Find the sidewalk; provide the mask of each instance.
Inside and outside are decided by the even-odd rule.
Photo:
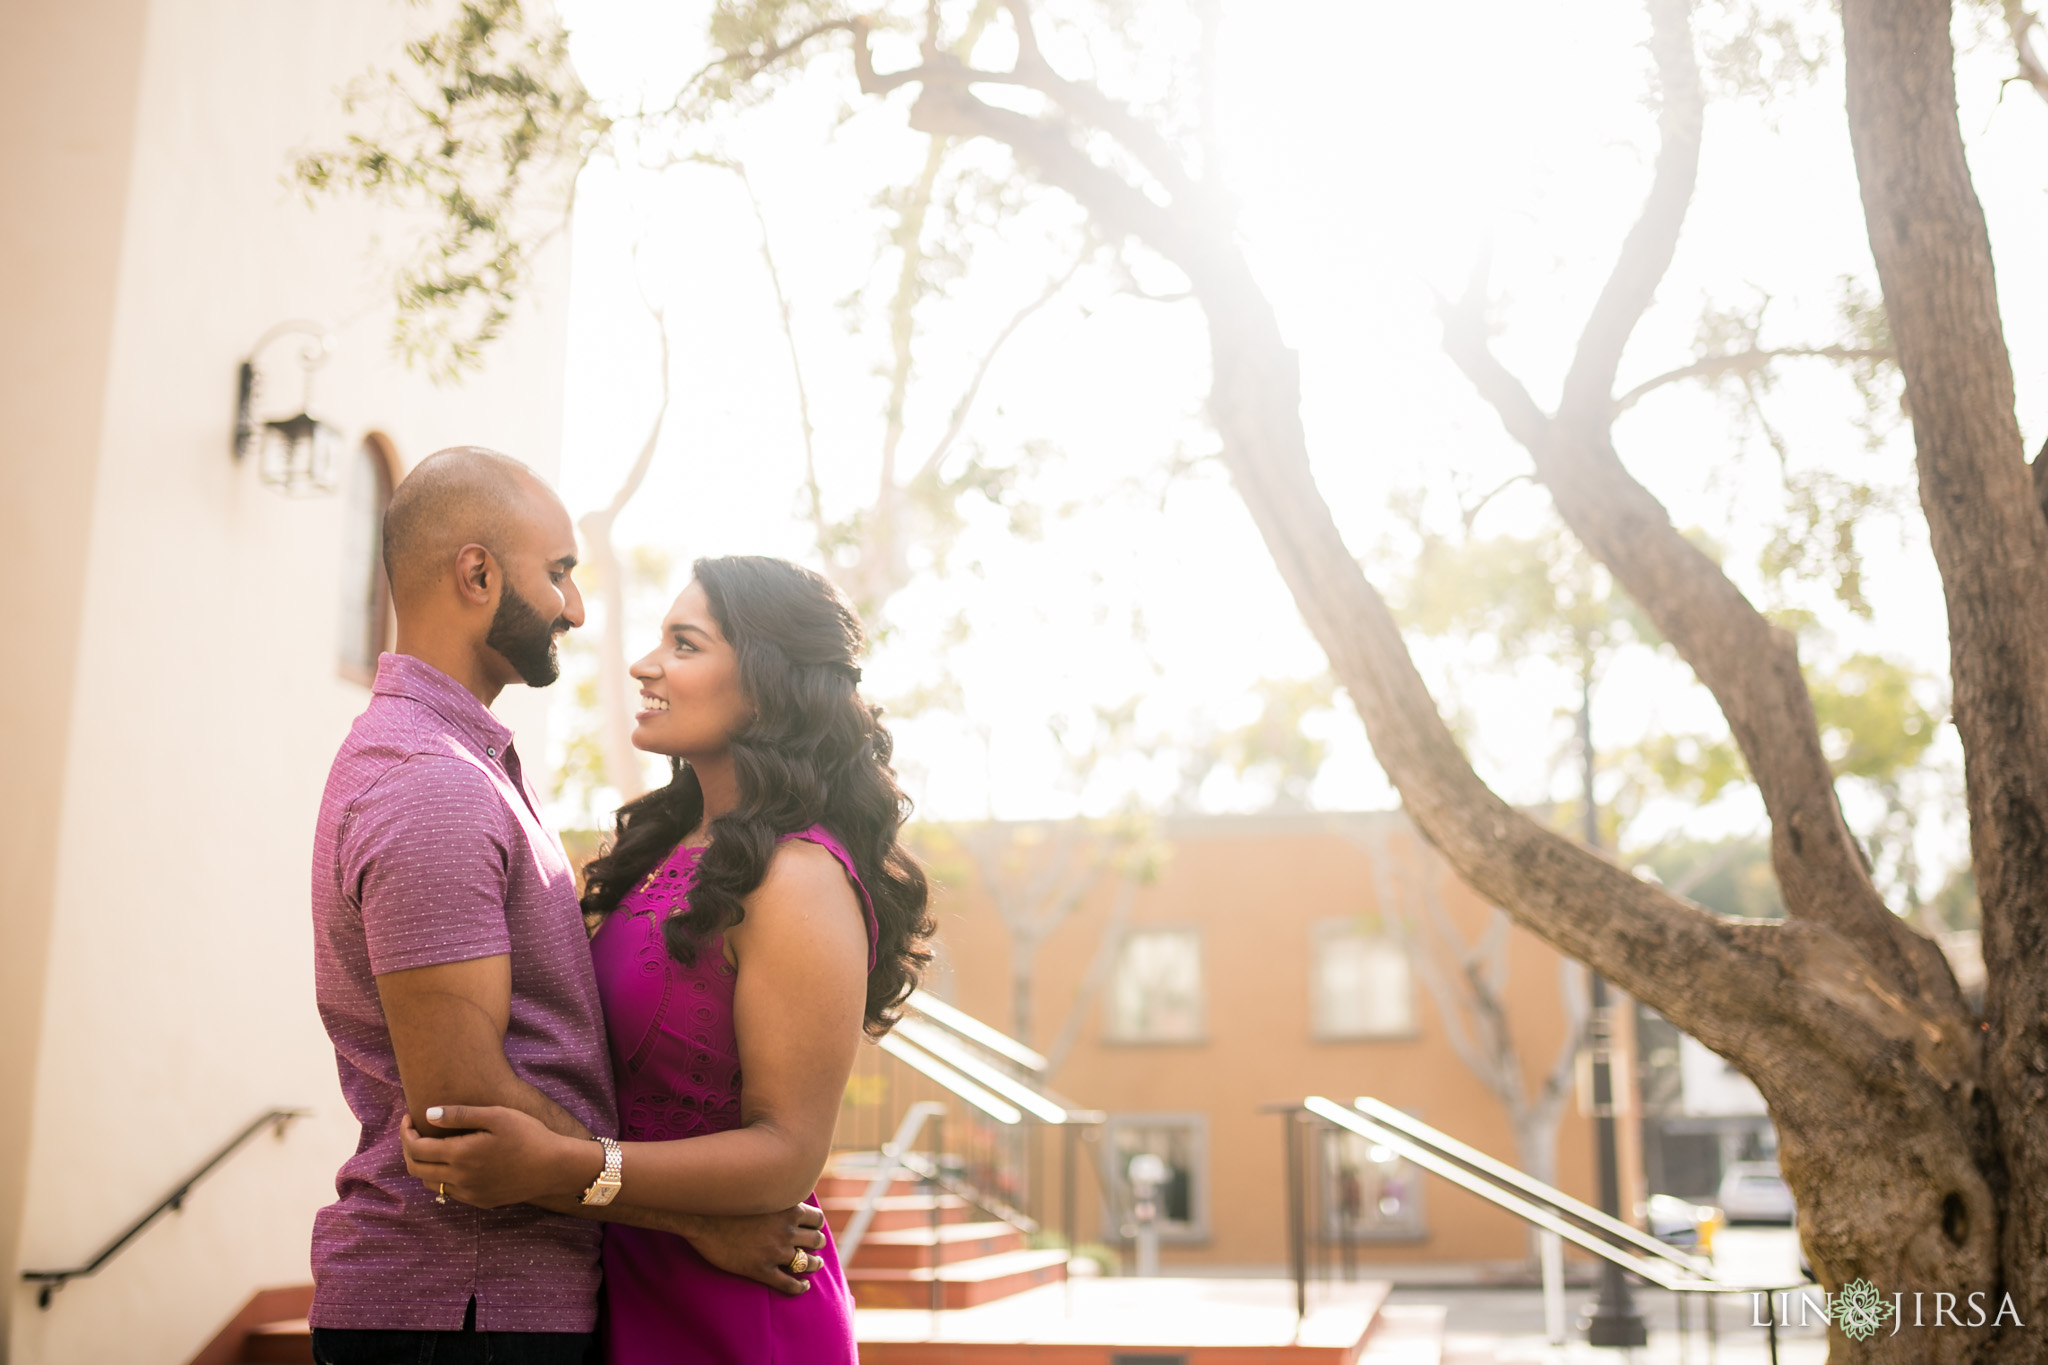
[[[1634,1303],[1649,1327],[1650,1343],[1634,1352],[1590,1347],[1575,1324],[1593,1296],[1590,1289],[1575,1287],[1566,1296],[1567,1343],[1552,1348],[1544,1335],[1542,1295],[1536,1288],[1468,1287],[1435,1286],[1398,1287],[1388,1298],[1389,1305],[1442,1304],[1447,1310],[1442,1365],[1639,1365],[1751,1365],[1766,1365],[1770,1358],[1766,1330],[1751,1325],[1751,1303],[1736,1295],[1716,1306],[1717,1340],[1710,1354],[1701,1304],[1688,1307],[1688,1331],[1682,1341],[1678,1332],[1674,1296],[1666,1291],[1637,1290]],[[1826,1357],[1826,1330],[1816,1323],[1805,1328],[1781,1326],[1778,1333],[1780,1365],[1819,1365]]]

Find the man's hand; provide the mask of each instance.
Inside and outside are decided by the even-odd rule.
[[[693,1247],[707,1262],[720,1269],[762,1283],[793,1297],[809,1288],[808,1279],[790,1274],[789,1266],[797,1249],[815,1252],[825,1244],[822,1210],[807,1203],[773,1214],[699,1218],[697,1227],[684,1234]]]
[[[426,1117],[458,1135],[450,1137],[421,1137],[408,1116],[401,1128],[407,1171],[437,1193],[477,1207],[494,1208],[549,1197],[568,1197],[587,1187],[603,1168],[605,1155],[597,1143],[558,1135],[529,1114],[503,1106],[429,1106]]]
[[[798,1248],[814,1254],[825,1245],[824,1216],[819,1207],[806,1203],[772,1214],[729,1216],[687,1214],[626,1205],[588,1206],[570,1198],[550,1196],[528,1201],[555,1214],[664,1232],[684,1238],[711,1266],[760,1283],[793,1297],[809,1288],[808,1278],[791,1274],[789,1267]]]

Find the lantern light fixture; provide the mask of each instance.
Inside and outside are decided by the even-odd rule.
[[[237,462],[246,457],[252,444],[259,446],[258,472],[262,482],[285,496],[313,496],[331,494],[337,488],[343,432],[313,414],[312,390],[315,372],[331,358],[332,331],[316,321],[290,320],[270,328],[258,340],[239,367],[233,453]],[[257,363],[266,347],[290,334],[305,337],[298,354],[304,373],[304,388],[300,411],[294,415],[257,422],[253,414],[262,384]]]

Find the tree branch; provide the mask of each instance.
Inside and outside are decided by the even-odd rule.
[[[1652,46],[1658,83],[1660,148],[1650,192],[1585,326],[1562,390],[1558,417],[1568,423],[1603,429],[1611,419],[1612,391],[1623,350],[1670,266],[1697,177],[1704,105],[1690,22],[1690,0],[1651,0]]]
[[[855,31],[858,20],[829,20],[810,26],[791,38],[762,50],[721,51],[685,79],[668,107],[651,115],[645,110],[621,117],[620,121],[643,122],[655,117],[671,117],[682,113],[685,97],[711,75],[729,66],[743,67],[735,79],[741,82],[753,79],[781,60],[797,53],[815,39],[830,33]]]
[[[982,385],[997,356],[1009,340],[1027,320],[1051,302],[1068,284],[1086,261],[1088,253],[1084,252],[1063,273],[1048,284],[1044,291],[1015,314],[986,349],[970,381],[953,409],[947,428],[912,478],[924,478],[934,476],[945,457],[964,429],[967,417]]]
[[[659,403],[638,456],[608,504],[579,518],[584,548],[597,572],[603,615],[599,646],[600,741],[608,780],[624,799],[632,800],[645,792],[637,751],[631,744],[631,721],[627,706],[629,683],[625,647],[625,589],[623,569],[611,536],[615,521],[643,485],[659,442],[671,400],[671,339],[663,309],[648,305],[659,332],[661,392]]]
[[[1046,1078],[1049,1082],[1072,1052],[1087,1017],[1113,970],[1141,885],[1137,877],[1126,873],[1090,964],[1053,1042],[1044,1054],[1047,1059]]]
[[[760,251],[774,295],[790,365],[797,402],[804,450],[804,478],[808,504],[807,511],[821,551],[827,535],[815,450],[815,435],[799,347],[794,329],[792,309],[783,286],[764,211],[743,163],[708,157],[702,160],[730,171],[739,179],[756,220],[760,235]]]
[[[1772,818],[1774,863],[1790,914],[1828,924],[1860,944],[1896,990],[1925,999],[1931,1007],[1960,1021],[1963,1006],[1940,950],[1890,913],[1871,881],[1860,849],[1843,819],[1791,634],[1772,626],[1704,552],[1678,532],[1662,505],[1625,469],[1611,442],[1612,382],[1619,355],[1670,260],[1691,194],[1699,156],[1700,92],[1686,0],[1651,0],[1655,52],[1667,109],[1659,118],[1665,140],[1647,201],[1584,331],[1558,416],[1549,420],[1487,347],[1476,288],[1446,320],[1445,349],[1524,447],[1572,533],[1604,564],[1705,684],[1726,716]]]
[[[2027,10],[2022,0],[2002,0],[2002,9],[2015,49],[2019,70],[2017,75],[2008,79],[2025,81],[2043,100],[2048,100],[2048,68],[2034,44],[2035,33],[2043,27],[2040,18]]]
[[[1890,348],[1865,348],[1825,345],[1770,348],[1753,348],[1724,355],[1708,356],[1644,381],[1614,400],[1612,411],[1617,417],[1649,394],[1663,387],[1693,379],[1715,379],[1732,374],[1749,374],[1765,369],[1775,360],[1787,358],[1821,358],[1837,362],[1894,360],[1895,354]]]
[[[1019,54],[1014,67],[1020,72],[1047,69],[1036,36],[1034,18],[1029,0],[1003,0],[1003,7],[1010,15],[1018,40]]]
[[[1179,206],[1192,207],[1201,197],[1201,188],[1180,157],[1157,130],[1089,82],[1068,80],[1052,70],[1038,53],[1034,36],[1024,40],[1017,65],[1007,72],[975,68],[949,52],[927,53],[922,65],[884,74],[876,71],[868,38],[872,26],[864,19],[854,20],[856,73],[862,93],[876,96],[913,83],[921,86],[920,104],[936,92],[951,91],[956,98],[972,99],[967,90],[974,84],[998,84],[1033,90],[1048,97],[1072,118],[1116,137]],[[1031,34],[1028,7],[1005,0],[1022,34]]]

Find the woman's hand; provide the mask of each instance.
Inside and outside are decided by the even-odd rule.
[[[475,1207],[494,1208],[551,1196],[579,1197],[602,1170],[604,1155],[599,1143],[559,1135],[525,1112],[498,1106],[443,1106],[427,1110],[429,1122],[448,1129],[467,1130],[450,1137],[422,1137],[407,1118],[401,1135],[408,1171],[436,1193]]]

